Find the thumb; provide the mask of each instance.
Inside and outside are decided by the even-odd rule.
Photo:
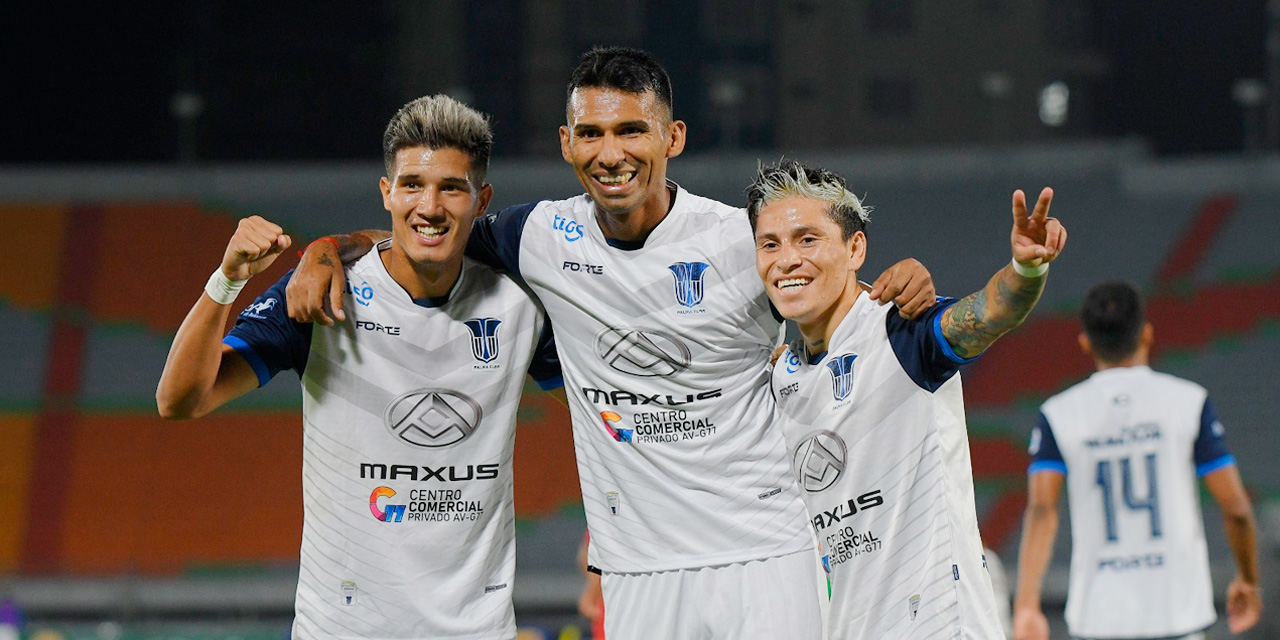
[[[345,274],[340,270],[330,279],[330,288],[329,292],[330,304],[334,316],[337,321],[345,321],[345,314],[343,310],[345,281]]]

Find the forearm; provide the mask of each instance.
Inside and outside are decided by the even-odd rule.
[[[979,355],[1002,335],[1021,324],[1034,307],[1043,291],[1048,276],[1026,277],[1018,274],[1011,265],[1007,265],[992,277],[983,289],[968,296],[957,302],[944,312],[941,323],[944,336],[958,356],[969,358]]]
[[[1259,577],[1258,561],[1256,541],[1256,526],[1251,509],[1247,507],[1243,510],[1232,513],[1224,510],[1223,519],[1227,543],[1231,549],[1237,566],[1238,575],[1241,580],[1252,585],[1257,585]]]
[[[177,419],[198,417],[202,402],[215,386],[222,358],[221,337],[230,312],[230,305],[217,304],[203,292],[180,326],[168,355],[156,394],[157,405],[160,415],[167,419]]]
[[[1018,576],[1014,608],[1029,607],[1040,611],[1043,580],[1053,553],[1053,543],[1058,527],[1058,516],[1056,507],[1034,506],[1027,508],[1020,547],[1018,566]]]
[[[376,229],[371,229],[342,234],[327,236],[332,239],[337,248],[339,258],[343,264],[350,264],[367,254],[377,243],[391,235],[389,231]]]

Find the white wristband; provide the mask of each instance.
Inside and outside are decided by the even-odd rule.
[[[249,280],[231,280],[224,275],[219,267],[213,272],[205,286],[205,292],[216,303],[222,305],[230,305],[235,299]]]
[[[1013,259],[1011,262],[1014,271],[1019,275],[1026,278],[1037,278],[1042,276],[1049,270],[1049,263],[1045,262],[1033,267],[1026,266]]]

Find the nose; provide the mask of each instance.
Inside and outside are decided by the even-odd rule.
[[[600,164],[605,167],[614,167],[622,163],[625,159],[625,153],[620,139],[611,133],[606,133],[603,137],[597,159]]]
[[[428,188],[423,190],[414,208],[415,213],[428,217],[439,214],[443,212],[442,200],[439,196],[438,190],[434,188]]]
[[[778,256],[776,262],[779,268],[783,271],[789,271],[800,266],[802,259],[800,251],[796,248],[794,244],[789,242],[783,242],[778,252]]]

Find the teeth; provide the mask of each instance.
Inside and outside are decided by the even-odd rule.
[[[598,176],[597,180],[603,184],[612,185],[620,185],[630,181],[635,173],[631,172],[614,176]]]
[[[415,227],[415,230],[421,237],[430,239],[438,237],[444,234],[448,230],[443,227],[431,226],[423,226]]]
[[[787,289],[787,288],[803,286],[809,283],[812,280],[805,278],[793,278],[791,279],[786,279],[778,281],[776,285],[779,289]]]

